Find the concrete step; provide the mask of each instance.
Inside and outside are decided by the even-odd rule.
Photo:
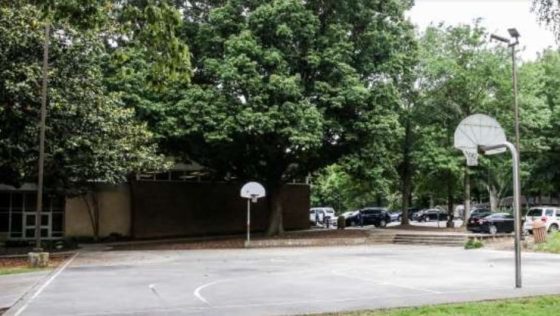
[[[394,239],[396,241],[415,241],[419,240],[424,241],[443,242],[466,242],[467,240],[466,238],[462,239],[455,239],[435,238],[431,237],[427,238],[414,238],[404,237],[406,238],[396,236]]]
[[[398,236],[398,235],[393,239],[398,240],[421,240],[448,241],[466,241],[467,239],[466,237],[456,238],[446,238],[430,236],[422,237],[399,236]]]
[[[436,246],[455,247],[463,247],[464,245],[464,243],[442,243],[424,242],[420,241],[418,242],[394,242],[394,244],[409,245],[413,245],[432,246]]]
[[[373,244],[382,244],[393,243],[394,241],[394,236],[386,236],[380,237],[382,236],[378,236],[374,237],[369,237],[367,240],[368,243]]]
[[[417,241],[430,242],[438,243],[439,242],[444,242],[459,243],[466,242],[466,240],[454,240],[436,239],[411,239],[395,238],[394,241],[397,242],[399,241],[404,242],[413,242]]]
[[[411,244],[426,245],[449,246],[463,246],[467,240],[467,236],[457,235],[428,234],[397,234],[394,239],[394,244]]]

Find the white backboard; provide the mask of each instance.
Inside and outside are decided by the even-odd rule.
[[[244,198],[250,199],[261,198],[266,196],[266,192],[264,188],[260,183],[256,182],[247,182],[241,189],[240,196]]]
[[[454,147],[461,150],[471,148],[477,148],[480,146],[491,146],[501,144],[507,140],[505,134],[499,123],[492,117],[482,114],[474,114],[462,120],[455,132],[454,137]],[[492,154],[506,151],[505,147],[492,152],[488,152],[485,154]]]
[[[460,150],[462,150],[467,158],[467,165],[477,165],[478,150],[479,146],[492,146],[502,144],[507,141],[504,131],[498,122],[492,117],[482,114],[473,114],[462,120],[455,131],[454,138],[454,147]],[[501,153],[506,151],[506,147],[485,152],[486,155]]]

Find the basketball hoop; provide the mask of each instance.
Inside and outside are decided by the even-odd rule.
[[[520,246],[521,226],[520,187],[518,151],[515,146],[507,141],[504,131],[500,125],[494,118],[481,114],[474,114],[462,120],[455,131],[454,138],[454,147],[462,151],[466,157],[468,166],[474,166],[478,164],[478,148],[485,155],[489,155],[502,153],[507,150],[511,151],[512,159],[513,186],[514,200],[514,211],[515,251],[515,282],[516,288],[521,288],[521,250]]]
[[[247,223],[246,221],[247,229],[247,238],[245,242],[245,247],[250,247],[250,217],[251,219],[250,213],[250,209],[251,203],[257,203],[258,199],[266,196],[265,188],[259,183],[255,182],[248,182],[242,187],[240,192],[240,196],[247,199]]]
[[[463,153],[466,158],[466,162],[467,166],[477,166],[478,164],[478,152],[476,148],[464,148],[466,149],[462,149]]]
[[[467,166],[478,166],[478,150],[479,146],[490,146],[503,143],[506,141],[505,133],[498,122],[495,119],[483,114],[474,114],[461,121],[454,134],[454,147],[462,151],[466,158]],[[506,148],[498,148],[484,152],[488,155],[505,152]]]

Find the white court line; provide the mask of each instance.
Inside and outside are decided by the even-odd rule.
[[[196,298],[197,298],[204,303],[208,305],[210,305],[210,303],[200,294],[201,290],[205,289],[204,288],[220,283],[228,281],[226,280],[219,280],[211,282],[202,285],[195,289],[193,293]]]
[[[224,280],[219,280],[207,283],[204,284],[198,287],[193,291],[193,295],[198,299],[204,303],[210,306],[211,305],[205,297],[201,293],[202,290],[210,286],[220,283],[226,282],[235,281],[235,279],[222,279]],[[306,269],[299,271],[284,271],[276,273],[267,273],[255,275],[247,277],[244,277],[244,279],[258,277],[265,275],[272,276],[284,275],[285,274],[291,275],[298,274],[317,273],[317,269]],[[319,275],[323,275],[323,272],[320,272]]]
[[[76,253],[63,265],[60,267],[58,269],[31,297],[27,301],[14,315],[14,316],[18,316],[26,309],[33,299],[34,299],[63,271],[76,257],[79,253]]]

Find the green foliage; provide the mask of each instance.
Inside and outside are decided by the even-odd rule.
[[[334,207],[337,212],[349,211],[366,206],[371,206],[379,204],[386,205],[387,202],[386,197],[390,194],[392,182],[396,177],[389,177],[383,173],[387,168],[383,165],[379,165],[371,169],[369,174],[365,175],[358,175],[349,173],[347,166],[339,164],[334,164],[316,173],[313,179],[311,190],[311,204],[314,206],[329,206]]]
[[[547,241],[544,243],[535,245],[535,250],[545,252],[556,253],[560,253],[560,233],[557,232],[553,234],[549,234],[547,237]]]
[[[181,143],[182,147],[174,148],[180,156],[187,155],[217,170],[220,175],[230,172],[243,179],[256,178],[269,183],[276,183],[303,176],[373,143],[381,144],[381,152],[399,128],[394,109],[399,104],[395,88],[389,79],[401,73],[409,61],[406,51],[408,42],[413,40],[410,26],[403,18],[404,7],[397,1],[355,1],[351,3],[285,0],[267,1],[238,1],[218,3],[201,1],[207,9],[203,14],[195,10],[186,12],[185,38],[193,54],[193,63],[196,67],[192,86],[182,92],[181,99],[166,110],[165,118],[173,117],[172,123],[164,119],[159,126],[159,130],[175,127],[166,133],[173,143]]]
[[[560,306],[560,296],[540,296],[538,297],[488,301],[451,304],[431,305],[420,307],[401,308],[382,310],[362,311],[342,313],[336,313],[336,315],[349,316],[418,316],[422,315],[439,316],[460,316],[483,315],[533,316],[546,316],[555,314]]]
[[[108,93],[103,84],[101,65],[107,57],[104,44],[96,33],[77,29],[66,23],[60,24],[53,20],[50,42],[49,99],[46,138],[46,155],[45,170],[46,182],[49,187],[61,189],[70,194],[84,194],[95,182],[116,183],[125,181],[128,174],[135,171],[159,169],[164,166],[162,158],[158,155],[152,137],[145,124],[135,120],[133,110],[124,108],[120,102],[118,94]],[[34,181],[36,173],[38,122],[40,104],[39,100],[43,35],[42,13],[35,6],[26,5],[15,8],[8,6],[0,7],[0,142],[0,174],[4,182],[18,185],[25,181]]]
[[[413,157],[414,161],[417,165],[416,188],[417,193],[422,194],[428,193],[437,197],[439,192],[447,198],[456,196],[462,187],[462,180],[465,169],[465,160],[461,153],[453,147],[453,135],[457,126],[462,119],[474,113],[484,113],[495,117],[502,122],[509,105],[503,100],[510,100],[503,87],[507,86],[509,75],[508,71],[507,56],[501,48],[488,48],[485,38],[485,30],[476,23],[472,26],[464,25],[447,27],[443,25],[428,27],[420,39],[420,65],[418,70],[419,108],[417,112],[418,137]]]
[[[483,241],[481,241],[477,239],[470,239],[465,243],[464,248],[467,249],[476,249],[481,248],[484,246],[482,242]]]
[[[230,173],[240,179],[259,179],[272,191],[286,181],[301,178],[346,156],[354,154],[364,157],[377,147],[381,156],[388,156],[383,151],[395,142],[399,127],[395,109],[400,105],[395,80],[408,70],[414,59],[410,53],[414,41],[412,27],[404,18],[404,11],[409,4],[394,0],[320,1],[277,0],[273,1],[229,0],[225,1],[194,1],[185,12],[183,36],[191,50],[194,72],[191,87],[181,90],[178,102],[171,102],[154,124],[158,134],[164,135],[167,150],[175,156],[191,158],[215,170],[219,179]],[[352,168],[359,169],[359,165],[352,163]]]
[[[558,154],[560,150],[558,133],[560,114],[560,100],[558,96],[558,88],[560,83],[557,75],[560,70],[560,56],[557,51],[547,50],[536,61],[524,64],[520,69],[520,84],[522,85],[520,102],[522,119],[522,158],[524,162],[524,177],[527,182],[526,188],[529,193],[537,194],[559,191],[560,172],[557,167],[560,162]]]

